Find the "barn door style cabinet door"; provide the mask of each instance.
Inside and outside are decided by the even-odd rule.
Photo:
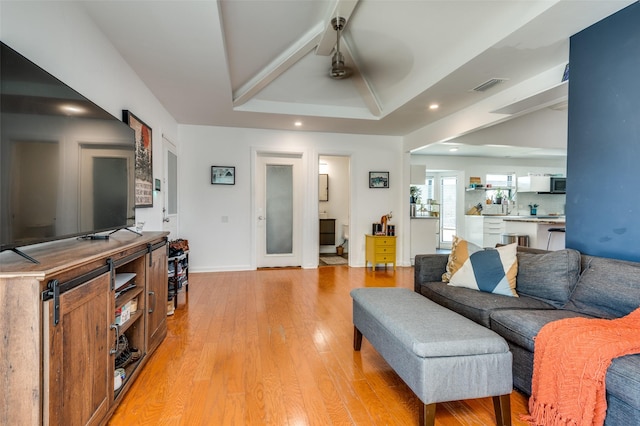
[[[6,390],[0,409],[0,425],[104,425],[123,398],[151,354],[166,336],[167,262],[167,232],[147,232],[141,236],[121,231],[104,241],[92,242],[72,239],[23,249],[41,263],[35,265],[4,251],[0,256],[0,299],[4,301],[5,320],[0,323],[0,334],[5,340],[0,347],[0,386]]]
[[[113,393],[113,361],[108,349],[115,344],[114,334],[110,332],[111,319],[113,315],[113,303],[110,290],[111,274],[106,272],[45,302],[45,347],[48,357],[46,365],[50,366],[44,379],[49,398],[44,410],[45,424],[56,425],[89,425],[98,424],[106,415],[110,407]]]
[[[157,348],[164,339],[167,333],[167,327],[166,323],[167,313],[168,288],[167,284],[168,276],[167,260],[168,258],[167,249],[167,245],[162,243],[151,248],[149,256],[148,270],[147,301],[146,309],[147,315],[147,351],[152,352]]]

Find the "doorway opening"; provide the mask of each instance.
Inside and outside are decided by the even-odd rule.
[[[178,239],[178,159],[176,146],[163,135],[163,141],[165,156],[165,169],[164,188],[161,187],[164,194],[163,205],[163,230],[169,232],[169,239]]]
[[[349,236],[350,214],[350,157],[338,155],[320,155],[318,167],[319,172],[318,183],[318,198],[319,232],[318,236],[319,252],[318,266],[325,266],[348,265],[349,261]]]

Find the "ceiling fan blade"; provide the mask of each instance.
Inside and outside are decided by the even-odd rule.
[[[362,97],[363,101],[367,106],[372,115],[379,117],[382,115],[382,107],[375,91],[373,87],[362,72],[358,66],[356,56],[350,46],[350,43],[348,39],[343,39],[342,46],[342,53],[345,59],[345,63],[352,68],[352,74],[351,78],[358,91]]]

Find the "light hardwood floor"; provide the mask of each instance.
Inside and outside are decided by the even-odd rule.
[[[346,266],[329,267],[314,270],[286,269],[213,273],[191,273],[188,295],[180,293],[178,309],[168,319],[168,336],[152,356],[110,421],[110,425],[405,425],[417,424],[419,400],[364,338],[361,352],[353,352],[350,290],[359,287],[413,287],[413,268],[383,269],[350,268]],[[491,397],[466,401],[437,404],[436,426],[495,424]],[[517,416],[527,412],[525,396],[514,391],[511,398],[513,425],[525,425]]]

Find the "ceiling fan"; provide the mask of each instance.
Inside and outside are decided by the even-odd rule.
[[[332,64],[329,75],[333,79],[339,80],[347,78],[352,75],[352,69],[344,64],[344,57],[340,50],[340,46],[341,32],[346,24],[345,18],[341,17],[336,17],[332,19],[331,23],[337,35],[336,46],[335,52],[332,58]]]

